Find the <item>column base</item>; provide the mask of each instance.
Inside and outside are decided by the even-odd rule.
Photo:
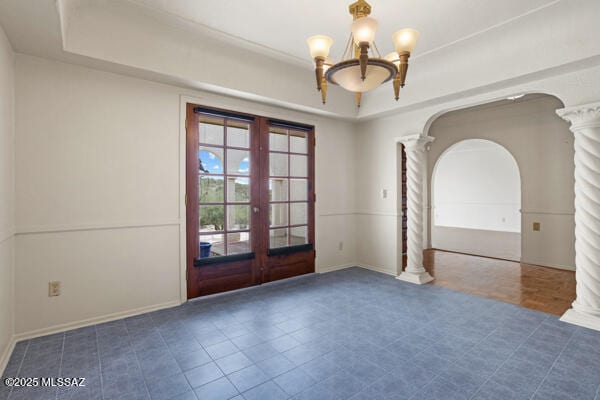
[[[404,271],[395,278],[402,281],[409,282],[415,284],[425,284],[434,280],[434,279],[429,273],[425,271],[420,273],[413,273]]]
[[[574,309],[569,309],[564,313],[560,319],[561,321],[569,323],[591,329],[595,330],[600,331],[600,317],[592,315],[585,314],[581,312]]]

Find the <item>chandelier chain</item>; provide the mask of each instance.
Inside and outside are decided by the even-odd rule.
[[[376,52],[377,58],[382,58],[378,48],[375,41],[373,41],[373,45],[374,49]],[[373,55],[375,55],[374,53]]]
[[[345,47],[344,53],[342,55],[342,60],[350,59],[354,57],[352,55],[353,45],[352,47],[353,40],[353,36],[351,32],[350,34],[347,43]]]

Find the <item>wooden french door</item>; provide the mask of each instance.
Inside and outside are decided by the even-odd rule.
[[[260,134],[261,140],[261,189],[260,194],[261,210],[269,210],[262,215],[262,227],[260,260],[262,271],[262,283],[313,272],[315,255],[314,246],[314,205],[315,201],[314,184],[314,131],[312,127],[264,118],[261,118]]]
[[[188,104],[186,122],[186,166],[187,276],[188,298],[231,290],[307,273],[314,272],[314,127],[245,114]]]

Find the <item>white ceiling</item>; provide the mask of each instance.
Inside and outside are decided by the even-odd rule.
[[[347,9],[352,0],[312,0],[294,1],[256,0],[250,1],[232,0],[129,0],[135,3],[177,18],[186,20],[296,58],[308,59],[308,52],[305,40],[309,35],[325,34],[335,39],[331,54],[336,60],[341,56],[349,36],[352,18]],[[515,19],[540,8],[555,3],[560,0],[368,0],[372,6],[372,16],[379,20],[379,27],[375,42],[383,56],[392,50],[391,36],[398,29],[410,27],[422,32],[415,54],[417,57]]]
[[[598,65],[600,61],[599,27],[596,17],[600,11],[599,0],[371,0],[374,15],[380,24],[376,40],[382,55],[392,50],[390,37],[396,29],[411,27],[421,31],[420,40],[412,57],[407,86],[403,91],[398,102],[393,101],[391,86],[386,85],[365,95],[358,112],[352,95],[334,86],[329,88],[327,105],[322,105],[314,86],[314,75],[305,40],[308,36],[320,33],[332,36],[335,41],[331,56],[339,57],[348,38],[352,18],[348,11],[349,0],[310,0],[277,2],[268,0],[0,0],[0,24],[17,52],[166,83],[190,89],[207,91],[316,114],[351,119],[374,118],[412,110],[497,89],[534,81],[543,77]],[[528,92],[518,87],[509,94]]]

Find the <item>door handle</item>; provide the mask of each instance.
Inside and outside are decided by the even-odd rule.
[[[253,212],[255,213],[259,213],[260,209],[257,207],[253,207]]]

